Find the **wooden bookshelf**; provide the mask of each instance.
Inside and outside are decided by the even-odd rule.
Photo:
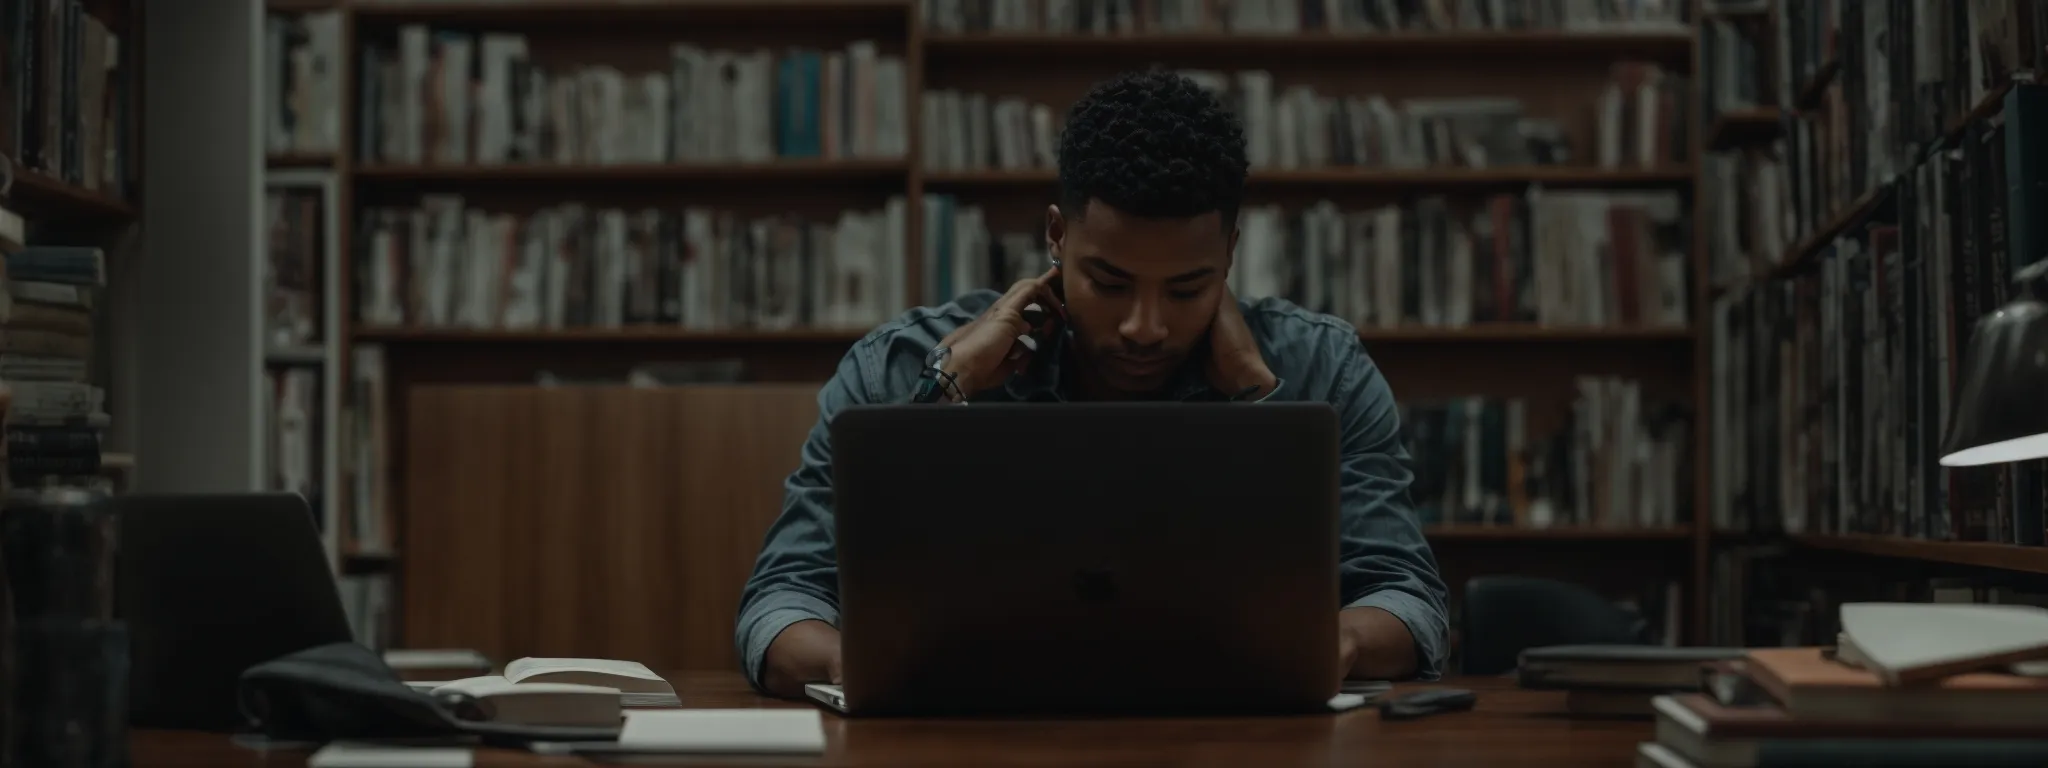
[[[1837,58],[1826,62],[1809,78],[1799,86],[1795,96],[1795,106],[1802,110],[1809,110],[1818,106],[1828,87],[1832,85],[1841,68],[1841,60]]]
[[[1780,261],[1770,272],[1771,280],[1786,277],[1805,269],[1837,237],[1869,219],[1889,197],[1889,185],[1869,190],[1818,228],[1789,247]]]
[[[1993,543],[1933,541],[1874,535],[1808,535],[1790,536],[1794,543],[1809,548],[1867,555],[1876,557],[1968,566],[2036,574],[2048,574],[2048,548]]]
[[[2048,570],[2048,548],[2039,543],[2038,490],[2048,461],[1965,468],[1939,467],[1940,440],[1966,387],[1965,350],[1972,327],[2012,296],[2012,271],[2040,257],[2013,249],[2040,238],[2028,182],[2036,170],[2015,159],[2039,151],[2041,138],[2022,116],[2002,113],[2013,87],[2033,87],[2019,64],[1977,41],[1996,30],[1964,25],[1885,58],[1880,43],[1849,26],[1856,16],[1773,14],[1792,40],[1826,40],[1838,56],[1793,85],[1787,128],[1809,129],[1805,143],[1788,141],[1776,181],[1828,201],[1850,200],[1831,211],[1813,211],[1815,199],[1778,198],[1813,226],[1757,277],[1756,291],[1729,297],[1727,337],[1710,339],[1737,378],[1718,382],[1717,404],[1740,413],[1796,413],[1783,423],[1726,424],[1721,452],[1744,464],[1726,473],[1720,524],[1735,528],[1712,536],[1731,545],[1786,544],[1792,553],[1757,567],[1772,599],[1827,592],[1827,600],[1926,599],[1929,578],[1958,577],[1976,587],[2032,593]],[[1765,636],[1830,630],[1834,617],[1822,614],[1762,628]],[[1738,375],[1756,365],[1789,373],[1786,387],[1746,388]],[[1925,6],[1891,20],[1899,30],[1948,21],[1946,6]],[[1858,402],[1887,414],[1878,432],[1835,405]],[[1834,353],[1861,344],[1879,368],[1842,367]],[[1912,531],[1935,540],[1874,533],[1781,533],[1782,529]],[[1878,510],[1855,506],[1865,497],[1900,502]],[[1889,456],[1875,471],[1856,457]],[[1853,319],[1872,311],[1881,318],[1876,326]],[[1935,71],[1938,84],[1914,77]]]
[[[1724,113],[1716,118],[1708,131],[1706,144],[1709,149],[1725,149],[1768,141],[1781,135],[1783,130],[1781,113],[1775,108],[1760,108]]]
[[[97,261],[99,280],[76,280],[42,274],[24,265],[3,276],[10,280],[62,283],[70,296],[51,298],[45,308],[60,324],[15,333],[46,336],[60,348],[33,349],[20,337],[4,351],[36,363],[6,377],[15,390],[9,427],[62,415],[65,421],[51,443],[14,443],[15,466],[69,467],[46,478],[7,475],[7,485],[53,482],[122,494],[133,487],[140,429],[137,392],[147,387],[144,340],[137,334],[152,298],[174,293],[143,282],[142,263],[143,95],[157,73],[146,70],[142,53],[145,11],[142,0],[68,0],[64,2],[12,4],[9,22],[41,25],[35,46],[16,36],[8,40],[10,58],[0,68],[0,90],[13,94],[0,108],[0,121],[14,126],[0,159],[7,182],[0,190],[0,208],[11,214],[8,240],[27,247],[65,249],[56,258],[66,270]],[[26,392],[44,392],[44,404],[24,409]],[[71,452],[87,444],[99,454],[94,460]],[[92,387],[96,407],[84,408],[84,387]],[[81,373],[54,372],[75,361],[83,364]],[[95,253],[91,259],[74,258],[85,248]],[[22,322],[19,299],[13,323]],[[61,392],[62,404],[46,400]]]
[[[310,168],[332,168],[336,162],[336,157],[331,154],[295,154],[272,155],[266,158],[267,167],[275,169]]]
[[[1981,124],[1990,117],[2000,112],[2006,95],[2013,87],[2012,83],[2005,83],[1990,90],[1972,106],[1968,112],[1951,121],[1937,145],[1942,146],[1951,146],[1961,139],[1965,133],[1972,125]]]
[[[423,24],[470,32],[518,32],[530,38],[535,59],[553,67],[607,63],[627,72],[663,70],[673,42],[688,41],[710,48],[837,48],[852,39],[871,39],[906,65],[909,146],[904,158],[713,163],[523,165],[387,164],[359,156],[357,68],[343,68],[345,139],[337,155],[274,157],[270,168],[331,167],[339,180],[348,240],[357,214],[370,207],[403,206],[422,193],[451,192],[520,212],[573,200],[672,209],[688,205],[807,214],[878,205],[885,194],[910,200],[907,266],[910,285],[922,286],[922,194],[946,194],[988,207],[991,232],[1040,227],[1057,176],[1051,169],[954,171],[927,167],[921,152],[920,96],[943,89],[1022,97],[1062,112],[1090,83],[1128,68],[1157,64],[1194,69],[1270,69],[1277,87],[1303,83],[1330,94],[1384,93],[1388,99],[1510,95],[1527,102],[1529,116],[1554,120],[1570,135],[1568,165],[1470,168],[1253,168],[1246,204],[1329,199],[1351,210],[1438,194],[1461,200],[1533,189],[1681,192],[1695,183],[1699,126],[1684,127],[1693,144],[1662,167],[1597,168],[1591,109],[1617,61],[1652,62],[1686,75],[1697,72],[1695,33],[1688,29],[1635,32],[1461,32],[1115,35],[945,33],[921,25],[918,0],[528,0],[516,3],[327,1],[344,16],[345,48],[354,57],[368,41],[390,42],[401,25]],[[337,324],[344,350],[331,364],[346,371],[350,345],[376,345],[384,352],[391,436],[407,430],[407,390],[423,384],[532,382],[536,372],[618,371],[636,362],[742,358],[753,381],[816,383],[866,330],[703,331],[667,326],[507,330],[376,327],[354,318],[352,305]],[[1703,406],[1704,391],[1692,391],[1703,303],[1696,257],[1686,298],[1692,315],[1682,327],[1580,327],[1478,322],[1464,327],[1365,328],[1360,334],[1405,397],[1464,394],[1528,397],[1546,412],[1568,405],[1580,375],[1613,375],[1642,380],[1645,389]],[[1460,527],[1429,530],[1445,546],[1527,543],[1533,547],[1696,541],[1702,532],[1692,527],[1516,529]],[[395,437],[388,440],[391,536],[405,530],[408,485]],[[1624,558],[1600,566],[1639,581],[1639,562]],[[407,558],[392,554],[389,570],[402,580]],[[343,285],[362,284],[346,263],[338,270]],[[943,302],[912,287],[912,304]],[[1669,565],[1673,554],[1658,546],[1658,568]],[[1701,489],[1691,507],[1705,509]]]
[[[127,219],[135,216],[136,210],[133,204],[102,191],[85,189],[17,166],[14,172],[12,186],[5,199],[6,206],[30,218],[53,218],[72,221],[85,219],[105,221]]]

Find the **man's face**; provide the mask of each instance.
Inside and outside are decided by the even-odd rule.
[[[1049,209],[1047,235],[1054,256],[1061,260],[1061,283],[1079,358],[1091,382],[1121,396],[1141,396],[1161,391],[1205,336],[1219,301],[1228,294],[1226,281],[1235,237],[1234,227],[1225,228],[1217,211],[1183,219],[1149,219],[1132,216],[1092,200],[1078,218],[1065,216],[1056,205]]]

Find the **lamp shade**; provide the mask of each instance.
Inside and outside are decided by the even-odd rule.
[[[1953,416],[1943,443],[1940,463],[1945,466],[1971,466],[2048,457],[2048,305],[2035,298],[2022,298],[2009,303],[1978,321],[1962,362]]]

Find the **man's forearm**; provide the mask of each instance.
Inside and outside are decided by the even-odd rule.
[[[1391,680],[1412,677],[1417,669],[1416,643],[1406,624],[1390,612],[1376,607],[1357,607],[1341,610],[1339,616],[1340,630],[1348,636],[1357,650],[1346,676],[1356,679]]]

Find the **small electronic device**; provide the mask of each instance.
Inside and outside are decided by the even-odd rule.
[[[1476,694],[1471,690],[1452,688],[1430,688],[1388,697],[1380,702],[1382,719],[1413,719],[1432,715],[1471,710],[1476,703]]]

